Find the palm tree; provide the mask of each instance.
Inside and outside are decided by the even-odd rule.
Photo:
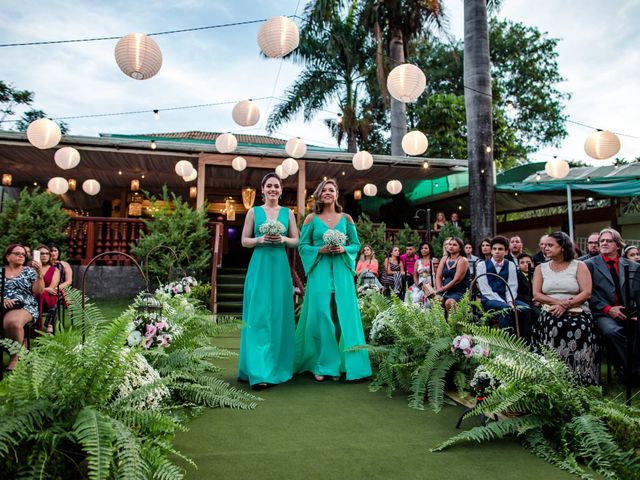
[[[276,106],[268,119],[267,130],[271,133],[301,110],[304,114],[304,118],[307,122],[330,101],[336,98],[342,113],[342,122],[327,121],[339,144],[346,135],[348,151],[357,152],[358,138],[365,136],[371,124],[358,113],[366,96],[365,75],[368,58],[366,53],[367,45],[367,31],[357,22],[354,14],[357,2],[353,1],[344,20],[338,14],[332,17],[330,22],[318,22],[310,7],[300,35],[300,46],[288,58],[303,64],[305,68],[298,78],[287,90],[287,98]]]

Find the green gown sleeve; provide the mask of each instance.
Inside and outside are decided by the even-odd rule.
[[[355,267],[358,254],[361,248],[360,242],[358,238],[357,231],[355,225],[347,220],[346,222],[347,226],[346,228],[348,241],[344,248],[346,253],[342,257],[347,265],[350,271],[355,275]]]
[[[319,251],[321,247],[312,245],[313,229],[313,222],[302,226],[298,249],[307,278],[320,259]]]

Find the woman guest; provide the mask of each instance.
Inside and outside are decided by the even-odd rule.
[[[622,257],[632,261],[639,262],[640,260],[640,252],[637,246],[629,245],[624,248]]]
[[[73,279],[73,273],[70,264],[60,258],[60,250],[58,246],[52,243],[49,247],[51,254],[51,258],[53,266],[57,268],[60,272],[60,282],[58,286],[59,290],[62,292],[65,287],[71,286]]]
[[[479,256],[478,254],[479,259],[483,261],[490,260],[491,258],[491,239],[489,238],[484,238],[481,242],[479,246]]]
[[[414,276],[414,284],[419,287],[422,294],[419,298],[416,294],[415,299],[424,303],[426,299],[427,299],[435,294],[435,277],[437,265],[437,259],[433,257],[431,244],[427,242],[422,242],[419,247],[419,258],[415,265]]]
[[[534,299],[542,305],[540,316],[534,334],[540,343],[547,345],[556,350],[560,358],[565,361],[580,384],[593,385],[599,383],[599,367],[596,360],[597,346],[593,319],[587,303],[592,291],[592,280],[587,266],[582,262],[574,259],[574,253],[571,239],[561,231],[547,236],[544,242],[544,256],[550,260],[539,265],[535,269],[533,283]]]
[[[373,250],[370,245],[365,245],[362,249],[362,251],[356,266],[356,274],[358,277],[365,272],[369,272],[378,277],[379,273],[378,270],[379,266]]]
[[[435,232],[439,232],[447,223],[447,221],[444,213],[442,212],[437,212],[436,217],[436,219],[433,225],[433,229]]]
[[[446,252],[439,264],[436,276],[436,293],[442,296],[445,308],[448,311],[455,307],[467,290],[469,286],[468,277],[468,270],[469,266],[467,258],[462,255],[464,244],[462,240],[458,237],[451,237],[444,245]]]
[[[400,248],[394,245],[389,252],[387,257],[384,262],[383,285],[390,291],[402,298],[403,280],[405,275],[404,266],[400,260]]]
[[[355,347],[366,345],[354,283],[355,259],[360,247],[355,225],[349,215],[342,213],[342,208],[338,202],[338,186],[335,180],[329,179],[320,183],[314,192],[315,214],[308,215],[302,228],[299,251],[308,280],[302,308],[296,331],[295,360],[295,371],[300,372],[311,371],[317,381],[324,381],[327,376],[337,380],[344,371],[348,380],[354,380],[371,376],[371,369],[368,354],[365,350],[356,350]],[[327,245],[328,239],[338,240],[336,231],[346,236],[346,241],[340,245]]]
[[[298,243],[298,231],[292,211],[278,204],[282,191],[282,180],[274,173],[269,173],[262,178],[261,187],[264,204],[250,209],[247,213],[242,233],[242,246],[254,249],[245,280],[243,303],[243,325],[241,337],[238,377],[240,381],[248,381],[252,388],[258,390],[290,380],[293,374],[294,324],[293,284],[285,246],[294,248]]]
[[[60,281],[60,272],[52,263],[50,248],[45,245],[40,245],[36,248],[40,253],[40,260],[42,267],[42,271],[45,288],[38,298],[39,304],[39,317],[44,324],[47,333],[52,334],[54,329],[55,314],[55,310],[58,300],[58,289]],[[48,313],[48,318],[45,320],[43,315]]]
[[[24,326],[38,319],[38,304],[34,296],[43,293],[44,285],[41,263],[32,260],[32,266],[25,266],[26,250],[22,245],[13,244],[8,246],[4,253],[3,260],[6,276],[4,303],[5,314],[3,323],[5,336],[21,344],[24,340]],[[12,355],[5,370],[10,371],[14,369],[18,360],[18,355]]]

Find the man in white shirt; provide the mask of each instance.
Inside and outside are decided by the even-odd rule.
[[[517,257],[523,252],[524,246],[520,236],[518,235],[514,235],[509,239],[508,244],[508,251],[505,258],[515,264],[517,268],[518,262]]]

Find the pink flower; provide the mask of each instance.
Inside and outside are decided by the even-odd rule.
[[[466,348],[462,350],[465,357],[469,358],[469,357],[473,356],[473,352],[472,348]]]
[[[153,344],[153,338],[151,337],[149,338],[145,337],[145,341],[144,346],[145,349],[149,349]]]
[[[158,321],[160,322],[155,323],[155,328],[156,326],[157,330],[162,330],[167,328],[167,326],[166,322],[162,321]]]
[[[152,324],[147,324],[146,328],[146,332],[145,337],[153,336],[156,334],[157,330],[156,326],[155,326]]]
[[[168,335],[162,335],[160,345],[161,347],[165,347],[169,345],[170,336]]]

